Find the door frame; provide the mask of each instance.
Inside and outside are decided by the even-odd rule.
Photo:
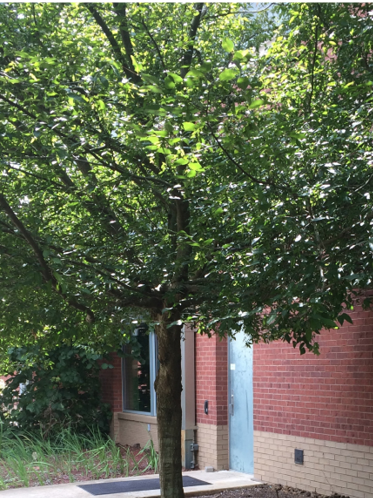
[[[231,409],[232,411],[231,402],[231,391],[232,385],[231,381],[232,373],[235,369],[231,368],[231,358],[232,354],[231,349],[231,344],[234,339],[228,337],[227,345],[228,347],[228,352],[227,356],[228,360],[228,387],[227,391],[228,399],[227,407],[228,411],[228,459],[229,469],[235,470],[237,469],[232,469],[231,463],[231,450],[232,446],[231,435],[231,426],[232,420]],[[249,372],[248,381],[252,384],[249,387],[250,402],[249,411],[250,416],[249,431],[248,437],[251,448],[252,463],[251,467],[251,471],[247,472],[250,476],[254,474],[254,438],[253,415],[254,414],[253,399],[253,344],[251,350],[250,366],[251,372]],[[245,331],[242,331],[236,334],[237,336]],[[233,402],[233,409],[235,409],[235,405]],[[243,472],[241,469],[237,471]]]

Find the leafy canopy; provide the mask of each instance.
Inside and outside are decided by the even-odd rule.
[[[127,323],[148,312],[155,321],[169,316],[169,324],[193,321],[201,330],[227,333],[245,326],[253,341],[281,338],[312,350],[313,333],[347,319],[354,289],[370,288],[372,271],[371,142],[371,15],[367,6],[294,4],[281,7],[276,18],[255,16],[238,4],[21,4],[0,6],[1,42],[0,122],[2,169],[0,202],[1,326],[6,338],[23,337],[87,339],[99,344],[114,344]],[[254,36],[259,25],[271,26],[279,16],[288,14],[292,16],[263,56],[259,58]]]

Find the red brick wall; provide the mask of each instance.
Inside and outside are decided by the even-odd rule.
[[[218,337],[214,336],[210,338],[196,334],[195,348],[196,378],[196,419],[198,423],[217,425],[228,425],[228,419],[227,399],[228,379],[227,340],[219,341]],[[209,403],[209,412],[207,416],[204,412],[204,402],[206,399]]]
[[[315,356],[311,353],[302,356],[288,344],[279,342],[254,346],[254,429],[257,430],[362,445],[373,446],[373,312],[364,312],[357,307],[352,315],[354,324],[346,324],[338,330],[324,331],[318,341],[320,345],[320,356]]]
[[[122,390],[121,367],[121,360],[115,352],[110,355],[110,363],[114,368],[102,370],[100,372],[100,377],[102,388],[102,398],[103,402],[110,404],[113,412],[123,412],[122,403]]]

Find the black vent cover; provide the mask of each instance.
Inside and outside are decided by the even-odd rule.
[[[303,450],[295,449],[294,454],[294,460],[296,464],[300,464],[303,465],[304,461],[304,452]]]

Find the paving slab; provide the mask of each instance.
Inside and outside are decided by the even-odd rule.
[[[78,486],[96,483],[114,482],[132,480],[153,479],[159,475],[147,475],[134,477],[87,481],[67,484],[45,486],[11,489],[5,490],[0,492],[0,498],[157,498],[161,495],[159,490],[131,492],[126,492],[111,494],[96,495],[95,497]],[[210,483],[210,485],[194,486],[184,488],[185,496],[214,494],[215,492],[230,489],[237,489],[260,484],[260,481],[255,480],[253,475],[230,471],[209,472],[203,471],[183,472],[183,475],[188,476]]]

